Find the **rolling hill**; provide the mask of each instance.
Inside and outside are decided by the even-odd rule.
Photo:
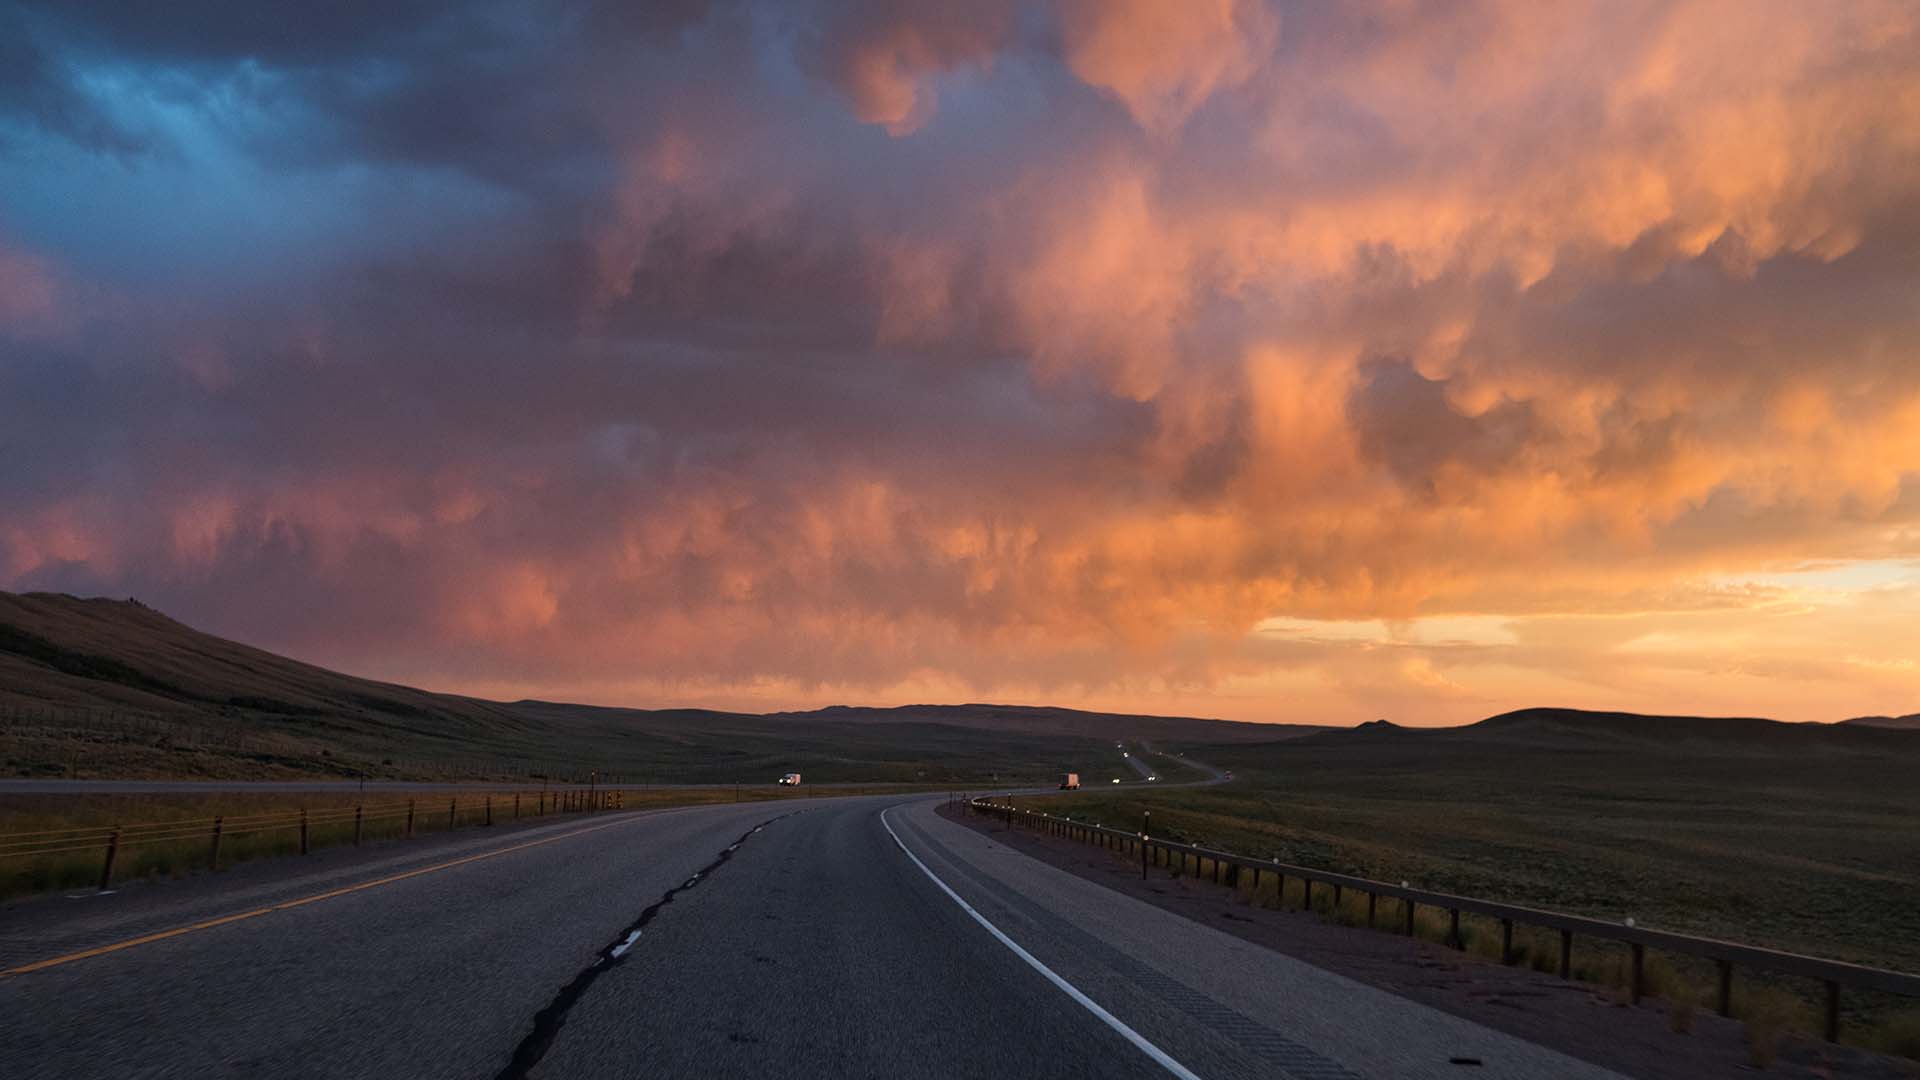
[[[1198,742],[1262,742],[1318,729],[1191,718],[1099,713],[1052,707],[983,704],[853,707],[761,714],[692,709],[628,709],[542,701],[498,702],[358,678],[200,632],[134,601],[0,592],[0,731],[11,721],[13,743],[31,736],[46,745],[8,745],[2,765],[15,774],[92,766],[95,775],[241,774],[252,768],[355,775],[607,770],[662,780],[726,781],[799,767],[825,779],[995,779],[1016,775],[1034,778],[1073,767],[1095,774],[1102,748],[1113,739],[1174,738]]]

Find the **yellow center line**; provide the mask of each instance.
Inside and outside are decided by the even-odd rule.
[[[585,827],[557,835],[520,843],[496,850],[463,857],[365,882],[250,910],[226,915],[27,964],[0,971],[0,979],[16,976],[211,928],[309,904],[446,869],[511,853],[578,836],[633,821],[638,815],[629,815],[617,820]]]

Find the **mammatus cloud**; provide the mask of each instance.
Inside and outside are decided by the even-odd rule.
[[[133,594],[213,629],[385,676],[495,693],[776,705],[843,698],[1024,697],[1276,719],[1455,719],[1535,701],[1798,715],[1914,709],[1920,674],[1900,663],[1920,544],[1920,32],[1910,5],[1862,0],[1811,11],[1771,4],[1196,5],[1173,26],[1158,3],[1004,6],[684,4],[635,17],[586,4],[530,26],[510,7],[317,9],[299,42],[248,19],[146,26],[72,5],[17,7],[33,78],[0,86],[0,413],[0,586]]]

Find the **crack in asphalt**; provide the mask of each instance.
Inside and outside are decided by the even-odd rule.
[[[532,1029],[515,1049],[508,1063],[496,1076],[496,1080],[525,1080],[549,1050],[564,1024],[567,1014],[599,976],[620,963],[638,940],[644,927],[681,893],[698,885],[732,857],[746,841],[772,823],[799,811],[792,811],[759,823],[726,848],[711,862],[693,873],[687,880],[668,890],[655,902],[647,907],[585,968],[557,992],[548,1005],[535,1014]]]

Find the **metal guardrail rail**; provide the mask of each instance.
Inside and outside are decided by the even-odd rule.
[[[103,853],[99,887],[103,892],[111,887],[116,859],[122,849],[202,840],[207,844],[206,867],[217,870],[223,840],[238,836],[298,830],[301,855],[310,852],[312,831],[321,827],[353,825],[352,844],[361,844],[368,824],[404,822],[404,837],[412,837],[417,823],[444,819],[446,829],[463,823],[493,825],[496,810],[512,817],[623,808],[622,791],[590,788],[553,788],[520,792],[490,792],[480,795],[340,805],[312,811],[301,809],[107,826],[86,826],[0,834],[0,860],[56,856],[96,850]]]
[[[1715,939],[1418,888],[1151,837],[1150,813],[1140,832],[1107,827],[977,797],[967,801],[974,812],[1003,815],[1010,827],[1019,824],[1140,856],[1143,878],[1151,866],[1174,866],[1182,874],[1191,858],[1194,876],[1201,876],[1208,862],[1215,882],[1238,886],[1240,872],[1251,871],[1256,889],[1261,871],[1277,875],[1283,897],[1286,877],[1296,877],[1304,883],[1302,910],[1310,909],[1315,884],[1331,888],[1336,907],[1344,890],[1354,890],[1368,896],[1368,926],[1374,926],[1377,898],[1388,897],[1402,901],[1403,933],[1412,935],[1419,905],[1450,912],[1450,944],[1463,948],[1459,925],[1462,911],[1499,919],[1502,929],[1501,962],[1513,963],[1512,931],[1515,924],[1557,930],[1560,934],[1559,975],[1571,978],[1572,941],[1575,935],[1623,943],[1631,949],[1631,1000],[1637,1005],[1645,994],[1645,951],[1649,948],[1715,961],[1718,975],[1717,1012],[1730,1016],[1733,972],[1736,966],[1820,981],[1825,989],[1825,1039],[1839,1041],[1841,990],[1853,987],[1920,999],[1920,975]]]

